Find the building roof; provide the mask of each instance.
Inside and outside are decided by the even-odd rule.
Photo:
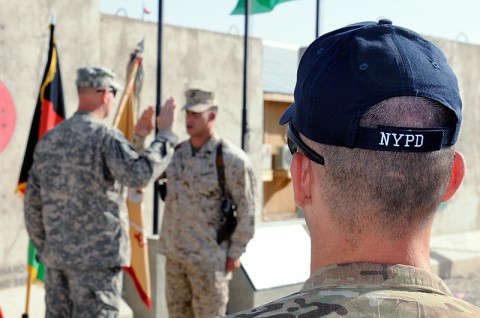
[[[263,88],[265,93],[276,93],[293,95],[296,81],[296,75],[299,59],[299,47],[295,46],[263,41],[264,56],[263,71]]]

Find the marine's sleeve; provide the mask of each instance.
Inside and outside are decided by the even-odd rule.
[[[237,225],[234,232],[231,237],[231,244],[228,253],[228,257],[238,259],[244,252],[248,243],[254,235],[254,222],[256,209],[260,207],[257,192],[257,185],[256,178],[251,163],[245,155],[245,158],[237,158],[232,166],[226,168],[226,178],[229,191],[237,207]]]
[[[108,171],[117,181],[126,186],[133,188],[141,188],[147,185],[151,181],[155,180],[167,167],[170,162],[174,152],[174,148],[178,140],[176,135],[172,132],[168,130],[159,130],[149,147],[144,150],[143,154],[140,154],[134,150],[132,146],[119,131],[110,131],[105,138],[104,145],[104,158]]]
[[[35,160],[29,173],[29,177],[27,183],[26,193],[24,201],[24,218],[27,231],[34,245],[37,249],[39,256],[42,253],[45,239],[45,231],[42,219],[42,203],[40,187],[36,173]]]

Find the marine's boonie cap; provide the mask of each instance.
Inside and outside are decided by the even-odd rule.
[[[200,113],[210,109],[214,107],[215,109],[218,107],[215,103],[215,96],[214,92],[210,92],[197,89],[190,89],[185,92],[186,98],[186,103],[181,110],[187,110]]]
[[[118,90],[122,87],[115,81],[115,74],[112,70],[102,67],[83,67],[78,69],[77,70],[77,78],[76,83],[77,87],[94,87],[110,86]]]
[[[337,146],[389,151],[434,151],[455,144],[459,133],[462,116],[462,104],[456,77],[440,49],[413,31],[392,24],[390,20],[384,19],[377,22],[364,22],[350,25],[326,34],[316,39],[306,50],[299,64],[293,104],[286,110],[279,122],[282,125],[290,123],[302,134],[308,138],[319,143]],[[392,127],[362,128],[359,124],[362,115],[373,106],[383,100],[400,96],[414,96],[427,98],[437,101],[454,113],[456,120],[450,126],[430,129],[416,129]]]

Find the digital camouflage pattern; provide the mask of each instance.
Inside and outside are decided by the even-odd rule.
[[[227,317],[246,318],[277,317],[277,318],[338,317],[387,318],[395,317],[410,318],[450,318],[480,317],[480,308],[452,296],[444,282],[437,276],[425,270],[409,266],[362,263],[352,263],[331,266],[321,269],[306,281],[300,292],[257,308],[233,314]]]
[[[118,130],[110,129],[89,113],[77,112],[70,118],[49,131],[37,144],[34,155],[34,160],[28,181],[24,207],[26,227],[31,238],[47,268],[82,270],[129,266],[130,260],[130,248],[128,218],[124,203],[124,186],[135,188],[144,187],[148,182],[157,178],[166,168],[173,154],[176,137],[172,132],[165,130],[158,131],[155,139],[142,155],[138,154]]]
[[[77,76],[76,83],[77,87],[97,87],[108,86],[112,87],[116,89],[120,89],[120,85],[114,81],[115,75],[113,71],[103,67],[85,67],[77,69]]]
[[[220,282],[222,278],[211,288],[225,288],[228,292],[228,280],[232,275],[224,273],[227,256],[237,260],[244,252],[247,244],[254,235],[254,220],[255,210],[259,207],[257,195],[256,178],[250,161],[246,154],[239,148],[223,139],[223,156],[225,171],[226,186],[237,208],[237,225],[230,242],[224,241],[220,246],[217,242],[217,231],[220,227],[221,211],[221,191],[218,180],[216,162],[216,153],[217,147],[222,140],[216,134],[200,149],[195,154],[189,141],[185,141],[176,148],[174,156],[166,172],[167,180],[167,191],[165,209],[160,237],[160,244],[161,252],[165,254],[169,260],[183,264],[192,264],[196,266],[199,272],[210,273],[218,273],[219,277],[227,277],[226,283]],[[211,299],[209,307],[222,307],[219,303]],[[179,286],[166,286],[181,294]],[[198,293],[195,298],[202,297]]]
[[[81,318],[104,317],[112,318],[118,316],[120,306],[122,290],[123,270],[119,267],[108,269],[83,271],[61,270],[49,268],[45,277],[45,300],[48,305],[46,309],[46,317],[70,317]]]

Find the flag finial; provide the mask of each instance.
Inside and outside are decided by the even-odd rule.
[[[137,45],[135,49],[138,52],[143,53],[144,49],[144,42],[145,38],[143,38]]]

